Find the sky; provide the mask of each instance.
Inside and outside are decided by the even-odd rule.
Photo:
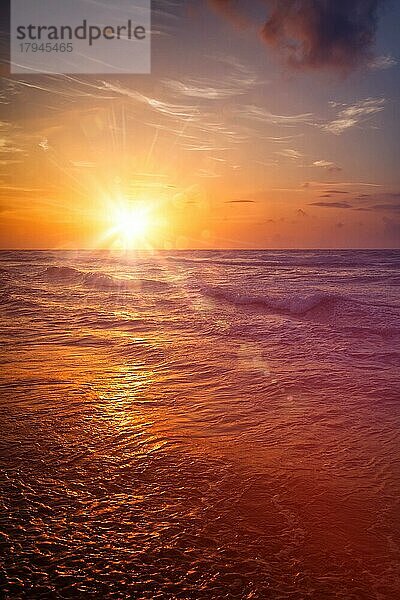
[[[240,0],[153,1],[152,75],[97,76],[91,75],[25,76],[9,74],[6,39],[3,35],[0,92],[0,244],[1,248],[114,248],[137,247],[162,249],[221,248],[400,248],[399,104],[400,86],[400,0],[255,0],[251,3]],[[7,28],[7,14],[3,14],[3,33]]]

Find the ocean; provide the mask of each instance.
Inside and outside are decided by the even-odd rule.
[[[0,254],[2,366],[0,412],[1,440],[0,528],[1,584],[5,598],[193,599],[350,600],[399,600],[400,584],[400,251],[334,251],[184,251],[178,252],[4,251]]]

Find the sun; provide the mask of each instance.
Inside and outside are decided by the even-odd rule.
[[[112,228],[114,236],[121,245],[125,248],[132,248],[145,243],[151,231],[152,221],[149,207],[141,204],[136,205],[120,206],[113,211],[112,220]]]

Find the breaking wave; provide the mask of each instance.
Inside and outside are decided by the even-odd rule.
[[[75,268],[66,266],[48,266],[43,273],[45,279],[58,283],[81,284],[93,288],[102,290],[119,289],[156,292],[164,289],[169,286],[168,282],[150,279],[123,279],[100,272],[81,271]]]
[[[337,295],[325,293],[314,293],[306,295],[295,295],[282,298],[263,295],[256,295],[241,293],[231,289],[222,288],[211,286],[206,286],[203,291],[209,296],[217,300],[225,301],[238,306],[260,306],[275,312],[280,312],[295,315],[303,315],[316,309],[330,305],[334,305],[339,298]]]

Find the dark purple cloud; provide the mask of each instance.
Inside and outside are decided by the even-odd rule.
[[[353,207],[348,203],[346,202],[326,202],[320,201],[322,202],[315,202],[310,204],[310,206],[314,206],[324,208],[334,208],[349,209]]]
[[[384,204],[378,204],[371,206],[371,210],[379,210],[396,211],[400,211],[400,204],[392,203],[386,203]]]
[[[242,200],[230,200],[225,202],[225,203],[232,204],[243,204],[254,203],[257,201],[248,199],[244,199]]]
[[[385,0],[263,0],[268,9],[267,18],[261,30],[261,38],[270,47],[277,51],[291,67],[311,69],[330,68],[348,70],[370,62],[373,56],[373,49],[380,13]],[[209,0],[210,5],[234,21],[243,19],[237,9],[239,3],[235,0]]]
[[[322,198],[330,198],[334,195],[343,194],[347,194],[350,192],[338,190],[330,190],[323,194],[319,196]]]
[[[329,190],[328,189],[327,193],[334,194],[349,194],[349,192],[348,191],[333,189]]]

